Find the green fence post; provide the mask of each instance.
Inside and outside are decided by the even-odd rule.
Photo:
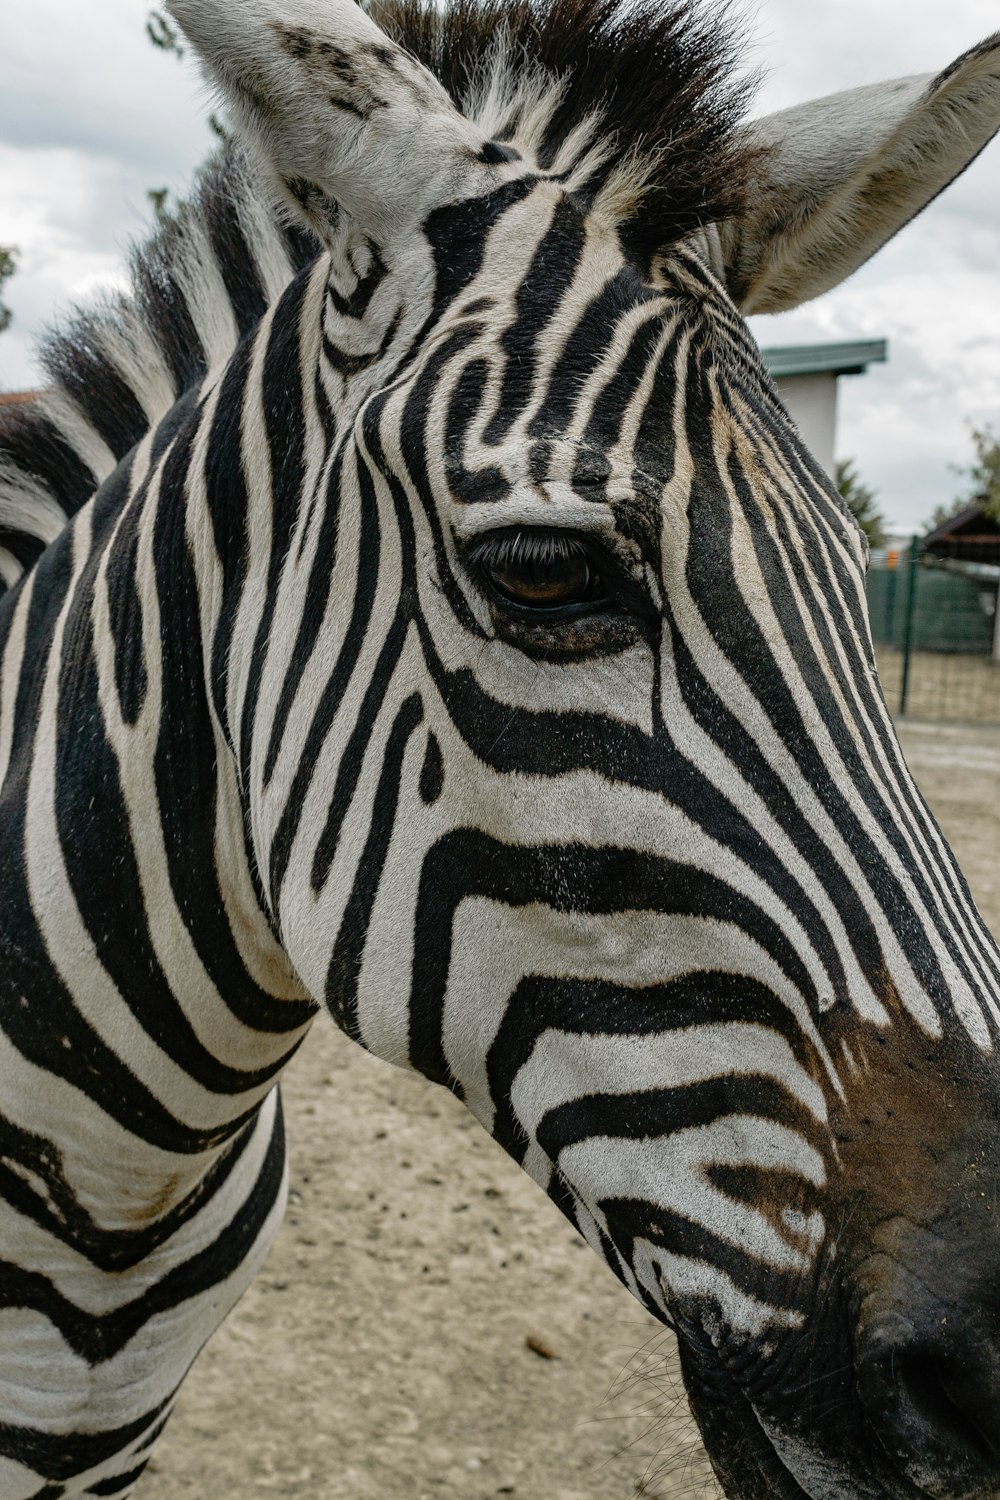
[[[891,646],[895,644],[896,638],[896,616],[898,560],[896,566],[889,570],[886,580],[883,638],[885,642]]]
[[[917,576],[921,545],[921,539],[915,535],[911,540],[904,626],[902,678],[900,694],[899,713],[901,717],[906,715],[908,700],[917,586]]]

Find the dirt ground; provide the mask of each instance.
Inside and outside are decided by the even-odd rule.
[[[486,1500],[505,1495],[525,1500],[698,1500],[714,1491],[708,1466],[685,1409],[671,1338],[627,1294],[534,1185],[515,1168],[449,1094],[373,1060],[325,1024],[318,1025],[286,1082],[293,1188],[289,1217],[265,1271],[198,1362],[140,1494],[143,1500],[242,1500],[256,1494],[315,1500]],[[1000,731],[910,723],[901,733],[906,752],[994,930],[1000,930]]]

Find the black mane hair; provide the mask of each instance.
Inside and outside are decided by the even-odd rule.
[[[318,256],[320,247],[306,232],[283,222],[262,200],[260,189],[250,180],[239,152],[230,149],[203,168],[196,191],[131,256],[129,293],[105,298],[46,335],[38,352],[48,387],[34,400],[0,405],[0,545],[27,573],[51,539],[53,514],[66,522],[85,505],[111,469],[94,465],[86,436],[95,436],[117,463],[143,439],[152,422],[128,376],[129,354],[144,346],[155,353],[169,388],[161,417],[208,373],[206,338],[184,281],[199,260],[211,255],[221,277],[240,339],[253,329],[274,297],[277,284],[285,283]],[[253,226],[267,223],[266,245]],[[33,511],[45,524],[30,525]],[[6,590],[0,573],[0,599]]]
[[[562,85],[560,100],[547,125],[540,163],[545,166],[574,128],[598,110],[611,150],[602,178],[633,155],[642,164],[645,184],[636,214],[620,226],[624,240],[646,259],[704,225],[732,217],[740,211],[760,149],[749,146],[738,129],[757,87],[757,74],[739,70],[745,42],[728,0],[707,8],[697,0],[457,0],[443,8],[433,0],[374,0],[371,12],[378,24],[437,77],[460,109],[465,108],[492,62],[506,54],[513,74],[535,65]],[[517,102],[507,129],[500,135],[517,133]]]

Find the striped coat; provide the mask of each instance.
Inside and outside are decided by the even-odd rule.
[[[276,1080],[321,1005],[366,1048],[455,1090],[651,1312],[678,1329],[691,1398],[722,1483],[733,1497],[994,1495],[992,1265],[1000,957],[903,762],[876,682],[864,600],[864,544],[771,389],[741,314],[793,305],[844,277],[958,172],[1000,124],[1000,42],[993,38],[945,71],[741,125],[746,93],[717,20],[686,5],[665,12],[578,0],[438,12],[399,0],[372,20],[345,0],[175,0],[171,7],[229,100],[251,165],[221,163],[188,211],[135,261],[132,297],[71,327],[49,346],[52,395],[3,421],[0,505],[0,1079],[0,1500],[131,1493],[196,1353],[256,1272],[284,1211],[284,1146]],[[823,1400],[806,1415],[795,1394],[806,1377]]]

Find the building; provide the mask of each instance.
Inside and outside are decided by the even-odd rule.
[[[871,340],[815,345],[797,345],[762,349],[763,359],[781,397],[811,452],[832,477],[834,473],[836,448],[838,381],[843,376],[863,374],[871,364],[886,362],[888,357],[886,340]]]

